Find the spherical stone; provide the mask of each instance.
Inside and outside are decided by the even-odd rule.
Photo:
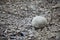
[[[37,28],[39,28],[44,27],[47,23],[47,19],[45,17],[41,16],[37,16],[32,19],[32,24],[31,22],[32,26],[33,26]]]

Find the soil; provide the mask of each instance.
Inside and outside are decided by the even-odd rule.
[[[0,0],[0,40],[60,40],[60,0]],[[33,17],[38,16],[40,15],[45,16],[46,17],[48,21],[48,25],[46,26],[41,30],[42,29],[38,29],[36,30],[31,24],[31,20],[32,22]]]

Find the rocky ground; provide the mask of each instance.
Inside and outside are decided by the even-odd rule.
[[[60,33],[59,35],[60,31],[60,0],[11,0],[13,1],[9,0],[11,1],[4,0],[6,1],[2,1],[0,0],[0,40],[60,40],[59,37],[60,39]],[[38,15],[43,15],[47,18],[49,23],[48,23],[47,27],[44,27],[43,30],[39,29],[35,29],[31,24],[32,19],[34,19],[32,18]]]

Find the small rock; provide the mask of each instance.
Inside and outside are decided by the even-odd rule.
[[[33,18],[32,22],[32,26],[33,26],[37,28],[39,28],[44,27],[47,23],[47,19],[45,17],[39,16],[37,16]]]

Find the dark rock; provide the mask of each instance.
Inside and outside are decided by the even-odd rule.
[[[24,34],[20,32],[18,32],[17,35],[22,36],[24,36]]]

